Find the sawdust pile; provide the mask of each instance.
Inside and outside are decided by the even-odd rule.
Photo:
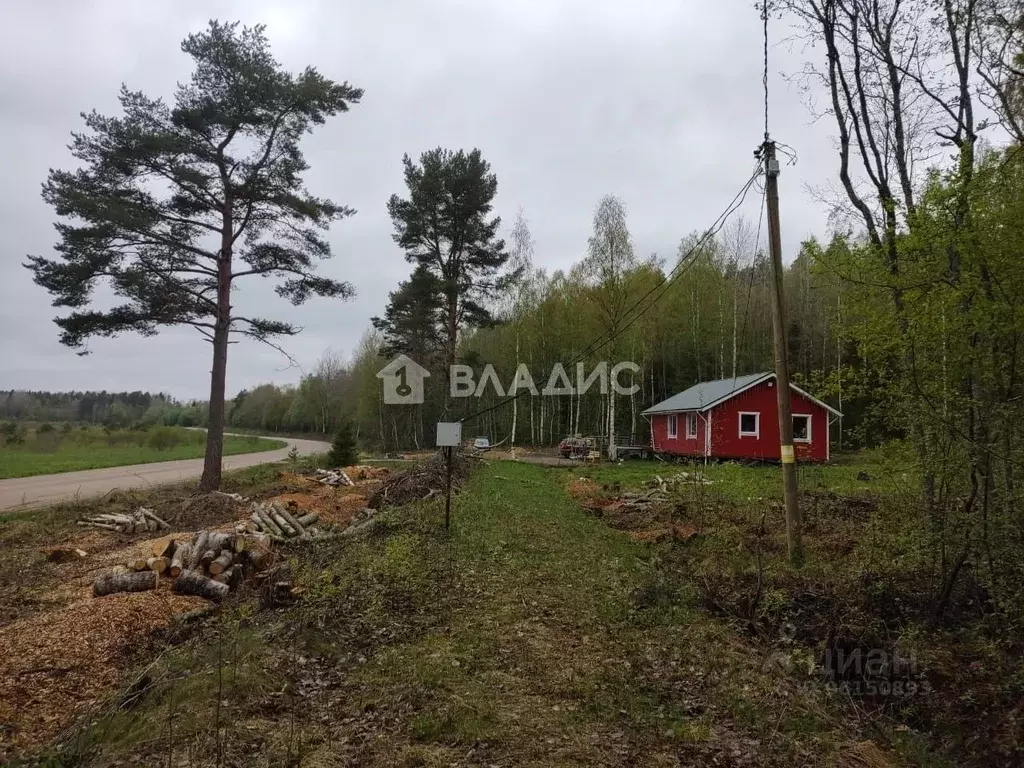
[[[101,600],[93,599],[88,586],[79,587],[79,599],[60,610],[40,613],[10,624],[0,636],[0,722],[4,725],[0,739],[0,760],[30,748],[48,743],[79,716],[91,710],[112,693],[119,681],[126,662],[139,647],[140,640],[155,629],[166,626],[172,616],[206,604],[203,599],[176,595],[163,588],[155,592],[112,595]]]
[[[198,530],[230,522],[247,516],[247,505],[225,494],[215,492],[194,495],[185,500],[177,510],[168,513],[166,519],[176,528],[182,530]]]

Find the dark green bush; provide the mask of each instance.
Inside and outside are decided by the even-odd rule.
[[[37,432],[39,434],[45,434],[53,432],[55,428],[52,423],[48,422],[44,422],[38,427]]]

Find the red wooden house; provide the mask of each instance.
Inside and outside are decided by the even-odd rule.
[[[780,442],[775,373],[760,373],[698,384],[642,412],[650,420],[653,451],[658,453],[711,458],[780,460]],[[794,444],[797,460],[827,462],[829,458],[830,423],[833,417],[842,416],[839,412],[791,383]]]

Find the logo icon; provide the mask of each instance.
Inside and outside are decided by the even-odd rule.
[[[424,379],[431,375],[427,369],[417,363],[406,355],[399,355],[390,362],[375,375],[382,380],[384,390],[383,395],[384,404],[397,405],[420,404],[424,402]]]

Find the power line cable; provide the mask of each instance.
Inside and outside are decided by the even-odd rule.
[[[769,99],[768,74],[768,0],[763,0],[762,7],[763,37],[763,76],[762,80],[764,93],[764,138],[766,142],[769,140]]]
[[[766,191],[766,187],[762,187],[761,191],[762,193],[759,217],[753,252],[753,260],[751,262],[744,310],[743,321],[741,326],[739,339],[743,349],[746,346],[744,342],[745,338],[745,331],[749,310],[752,292],[752,288],[757,266],[757,257],[765,209]],[[734,387],[737,375],[734,370],[733,383]]]
[[[605,332],[569,362],[570,367],[581,361],[591,354],[620,336],[661,298],[676,281],[696,263],[696,258],[691,259],[710,239],[721,230],[727,220],[743,203],[749,190],[758,178],[761,169],[760,161],[751,176],[720,215],[689,250],[680,257],[675,267],[626,311],[623,324],[620,329]],[[460,424],[503,407],[528,393],[530,389],[522,389],[517,393],[498,403],[470,414],[460,419]],[[641,307],[660,288],[660,293]],[[630,317],[635,310],[635,315]]]

